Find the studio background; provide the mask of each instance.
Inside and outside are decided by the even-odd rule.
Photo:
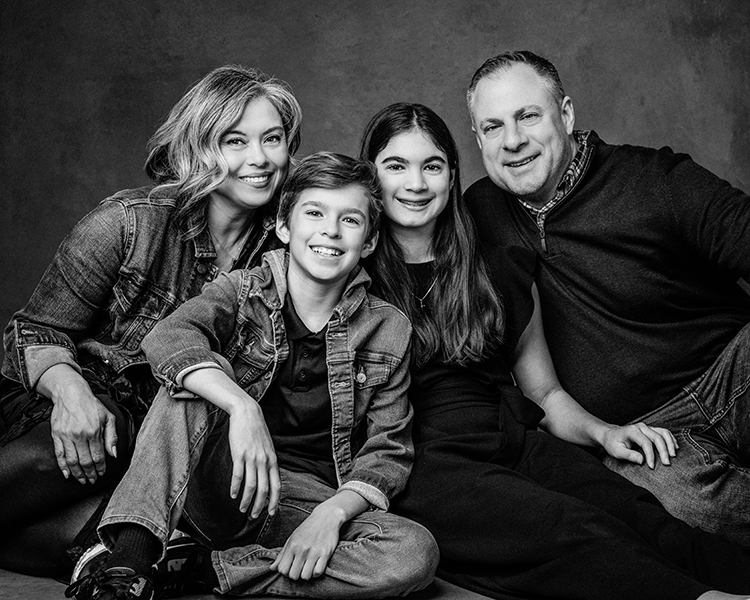
[[[458,1],[400,0],[119,0],[5,0],[0,8],[0,324],[25,303],[64,236],[81,217],[112,192],[149,183],[142,170],[147,140],[185,90],[214,67],[232,62],[260,68],[289,82],[303,108],[303,141],[298,157],[323,149],[356,154],[362,128],[376,111],[394,101],[421,102],[436,110],[449,124],[462,150],[464,188],[484,174],[463,98],[473,71],[489,56],[510,49],[530,49],[549,58],[559,69],[567,94],[573,98],[578,128],[593,128],[608,142],[663,146],[691,154],[698,162],[745,191],[750,191],[750,1],[746,0],[466,0]]]

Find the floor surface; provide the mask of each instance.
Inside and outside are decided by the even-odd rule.
[[[31,577],[0,570],[0,600],[64,600],[65,585],[50,579]],[[486,597],[463,589],[442,580],[438,580],[424,591],[408,596],[406,600],[487,600]],[[185,600],[218,600],[222,596],[206,595],[184,596]],[[259,600],[270,600],[270,596],[255,597]]]

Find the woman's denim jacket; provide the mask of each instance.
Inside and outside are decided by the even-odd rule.
[[[121,191],[103,201],[79,222],[63,242],[26,306],[13,316],[4,333],[5,359],[1,373],[32,391],[41,375],[51,366],[61,363],[68,364],[80,372],[80,363],[93,363],[92,368],[113,378],[129,366],[146,362],[140,348],[141,341],[156,323],[188,298],[199,294],[204,284],[216,276],[217,270],[213,264],[216,254],[207,231],[188,241],[182,239],[182,231],[175,222],[176,201],[161,194],[148,198],[149,187]],[[244,266],[258,264],[261,254],[276,237],[269,234],[273,226],[273,219],[265,219],[253,241],[245,250],[238,263]]]
[[[326,359],[332,410],[333,457],[340,489],[353,489],[378,508],[387,509],[390,498],[405,487],[413,460],[411,433],[412,409],[407,399],[411,326],[407,318],[397,308],[365,292],[371,280],[364,270],[357,268],[350,276],[345,290],[329,321],[326,336]],[[156,326],[143,342],[143,349],[155,372],[174,398],[196,397],[180,386],[185,375],[198,368],[221,366],[220,354],[230,363],[237,383],[253,398],[260,401],[290,352],[281,310],[286,295],[288,255],[283,249],[264,253],[262,267],[222,274],[197,297],[190,300]]]

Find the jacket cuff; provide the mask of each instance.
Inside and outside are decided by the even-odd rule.
[[[346,490],[350,490],[356,492],[371,504],[377,508],[387,511],[389,507],[389,501],[386,495],[376,487],[363,482],[350,480],[342,484],[337,491]]]
[[[80,374],[82,374],[81,367],[77,364],[74,354],[66,348],[58,346],[29,346],[24,349],[24,358],[26,370],[27,385],[27,389],[31,391],[35,390],[39,380],[46,371],[53,366],[60,364],[67,364]]]
[[[184,368],[175,375],[175,381],[165,380],[164,383],[167,390],[172,397],[176,399],[192,399],[199,398],[199,396],[187,390],[183,386],[183,380],[188,374],[194,371],[205,368],[214,368],[221,369],[220,365],[212,361],[207,361]]]

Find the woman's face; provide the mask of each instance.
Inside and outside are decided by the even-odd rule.
[[[227,178],[211,195],[211,202],[229,213],[244,212],[263,206],[270,201],[285,179],[289,163],[289,156],[286,137],[281,117],[269,100],[261,97],[248,102],[240,119],[231,129],[223,134],[220,140],[220,150],[229,167]]]
[[[383,194],[384,213],[391,222],[395,232],[400,229],[421,230],[426,234],[432,236],[437,218],[445,208],[448,202],[452,182],[446,154],[423,132],[416,129],[393,136],[375,159]]]

